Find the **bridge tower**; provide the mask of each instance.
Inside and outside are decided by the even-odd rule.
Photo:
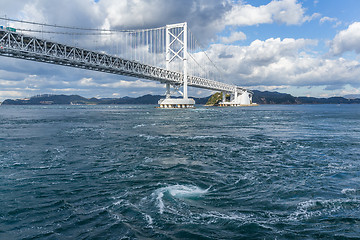
[[[188,67],[187,63],[188,59],[188,33],[187,22],[184,23],[174,24],[166,26],[166,70],[172,70],[171,65],[177,61],[181,61],[183,70],[183,92],[179,91],[179,85],[173,85],[174,89],[178,91],[183,97],[182,99],[176,98],[178,99],[171,98],[171,87],[170,83],[166,83],[166,98],[159,101],[160,108],[190,108],[194,107],[195,103],[194,99],[188,99]]]

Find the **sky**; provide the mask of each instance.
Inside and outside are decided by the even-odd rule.
[[[50,24],[88,28],[127,29],[137,29],[161,27],[167,24],[186,22],[198,40],[206,46],[208,55],[224,72],[225,81],[250,89],[265,91],[276,91],[299,96],[326,97],[355,95],[360,93],[360,13],[360,0],[250,0],[246,1],[216,0],[65,0],[58,1],[40,0],[0,0],[0,17],[4,17]],[[0,56],[0,101],[9,98],[25,98],[40,94],[76,94],[86,97],[108,97],[141,96],[147,94],[164,94],[165,88],[163,84],[146,80],[85,70],[8,58]],[[189,95],[196,97],[208,96],[213,92],[203,89],[189,88]],[[84,47],[96,50],[97,41],[85,41]]]

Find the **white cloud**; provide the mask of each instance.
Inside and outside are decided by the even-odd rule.
[[[354,51],[359,54],[360,52],[360,22],[354,22],[354,23],[350,25],[347,29],[339,32],[330,43],[330,48],[331,46],[330,53],[331,53],[335,55],[340,55],[346,52],[350,51]]]
[[[248,26],[276,22],[288,25],[297,25],[310,20],[319,15],[315,14],[310,16],[305,15],[305,10],[297,0],[273,0],[269,4],[256,7],[246,4],[241,1],[235,3],[229,0],[153,0],[124,0],[120,1],[116,0],[102,0],[97,3],[91,0],[69,0],[57,1],[39,0],[35,1],[29,0],[19,0],[20,4],[11,4],[5,5],[4,11],[13,12],[12,17],[31,21],[44,22],[51,24],[92,28],[131,29],[148,28],[165,26],[166,24],[177,23],[187,21],[198,38],[204,42],[213,39],[218,32],[222,31],[225,27],[230,25],[237,26]],[[83,44],[87,45],[94,44],[92,37],[87,36],[81,39]]]
[[[99,83],[95,82],[93,78],[82,78],[82,79],[78,81],[78,85],[82,87],[87,87],[106,88],[141,88],[158,87],[160,86],[158,82],[150,81],[137,80],[133,81],[129,80],[130,81],[122,80],[114,81],[106,83]]]
[[[337,27],[343,23],[336,18],[331,18],[326,16],[324,17],[323,17],[319,20],[320,24],[323,24],[327,22],[332,23],[330,22],[336,23],[332,26],[334,27]]]
[[[59,1],[37,0],[36,1],[28,0],[27,1],[23,0],[24,3],[18,12],[16,17],[27,20],[38,22],[45,22],[45,23],[62,25],[71,26],[76,26],[80,27],[89,25],[94,26],[99,25],[102,21],[102,14],[98,6],[94,1],[88,0],[87,1],[81,0],[65,0]]]
[[[226,37],[222,37],[221,40],[221,42],[226,44],[231,43],[242,40],[246,40],[246,35],[242,32],[232,32],[230,36]]]
[[[336,22],[337,20],[337,18],[332,18],[325,16],[326,17],[322,17],[320,20],[321,25],[322,24],[326,22]]]
[[[279,38],[271,38],[264,41],[258,40],[253,41],[249,46],[236,46],[232,45],[230,46],[218,44],[212,46],[211,52],[215,58],[221,58],[222,55],[227,55],[232,56],[231,58],[227,57],[228,60],[222,60],[218,62],[232,61],[233,63],[226,69],[233,68],[238,72],[242,72],[246,75],[253,68],[259,66],[266,66],[270,64],[278,61],[284,57],[291,57],[293,58],[297,56],[300,50],[309,46],[316,45],[317,41],[312,40],[308,39],[295,39],[287,38],[282,40]]]
[[[275,91],[289,89],[290,87],[289,85],[285,85],[273,86],[259,85],[255,85],[257,86],[249,86],[250,89],[256,89],[262,91]]]
[[[0,86],[4,87],[8,87],[15,86],[19,84],[19,82],[15,81],[1,80],[0,81]]]
[[[111,83],[101,84],[98,86],[109,88],[150,88],[157,88],[163,86],[163,83],[161,86],[159,83],[152,81],[141,81],[143,80],[129,81],[122,80],[115,82]]]
[[[247,4],[245,5],[241,3],[234,6],[230,12],[226,15],[225,20],[225,25],[245,26],[249,26],[261,24],[268,24],[276,22],[288,25],[298,25],[311,20],[316,17],[319,17],[319,14],[314,14],[311,16],[304,15],[305,10],[300,3],[297,3],[297,0],[281,0],[277,1],[272,1],[268,4],[257,7]]]
[[[335,59],[329,59],[312,54],[311,48],[317,45],[317,41],[308,39],[275,39],[271,38],[264,41],[256,40],[252,42],[249,46],[238,46],[218,44],[211,46],[209,53],[210,57],[224,68],[227,74],[226,78],[232,80],[232,83],[244,86],[333,86],[333,88],[338,88],[345,84],[350,84],[354,85],[358,84],[358,77],[360,74],[360,63],[356,61],[347,60],[343,58]],[[225,58],[220,56],[231,56]]]
[[[92,78],[81,78],[83,79],[79,80],[79,85],[82,86],[88,87],[91,86],[98,86],[98,84],[94,82]]]
[[[99,3],[99,9],[104,15],[104,27],[127,29],[131,29],[161,27],[170,24],[183,22],[187,21],[191,27],[191,30],[196,33],[197,37],[203,40],[208,40],[214,37],[217,32],[222,30],[224,27],[222,20],[225,13],[231,9],[232,5],[228,0],[221,1],[217,0],[155,0],[151,1],[147,0],[131,0],[126,1],[110,0],[101,0]]]
[[[20,91],[0,91],[0,99],[15,98],[23,97],[24,96],[22,92]]]
[[[59,89],[51,89],[52,92],[71,92],[73,93],[85,91],[90,91],[86,89],[67,88],[61,88]]]

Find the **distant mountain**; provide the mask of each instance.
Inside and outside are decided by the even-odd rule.
[[[256,90],[254,90],[253,101],[254,103],[263,104],[359,104],[360,102],[360,98],[353,99],[349,99],[342,97],[321,98],[307,97],[295,97],[289,94],[274,92],[264,91],[264,92]]]
[[[108,100],[100,99],[99,105],[100,104],[158,104],[158,101],[166,96],[158,95],[152,95],[148,94],[140,97],[135,98],[127,97],[119,98]],[[193,98],[197,104],[205,104],[207,101],[209,97],[204,97],[206,98]]]
[[[160,95],[146,95],[134,98],[130,97],[116,98],[105,98],[101,99],[93,98],[88,99],[77,95],[52,95],[46,94],[32,97],[28,99],[15,99],[17,100],[7,99],[1,103],[4,105],[45,105],[58,104],[67,105],[71,104],[78,105],[78,104],[83,105],[104,104],[108,105],[117,104],[151,104],[156,105],[160,99],[165,97]],[[321,98],[305,97],[295,97],[289,94],[274,92],[253,90],[253,103],[264,104],[360,104],[360,98],[350,99],[342,97]],[[197,104],[206,104],[211,96],[207,97],[201,98],[193,98]],[[216,103],[216,98],[220,96],[219,93],[215,93],[213,99]]]
[[[253,101],[254,103],[263,104],[298,104],[298,102],[296,100],[296,98],[289,94],[280,93],[276,92],[263,91],[253,90],[254,95],[253,96]]]
[[[344,98],[351,99],[353,99],[360,98],[360,94],[351,94],[349,95],[345,95]]]
[[[140,97],[134,98],[130,97],[116,98],[105,98],[101,99],[93,98],[88,99],[77,95],[55,95],[46,94],[42,95],[38,95],[27,99],[18,99],[14,100],[10,99],[6,99],[1,105],[53,105],[51,104],[58,105],[71,105],[69,104],[78,105],[92,105],[96,104],[97,105],[102,104],[106,105],[117,104],[157,104],[160,99],[165,97],[160,95],[145,95]],[[197,104],[205,104],[209,97],[203,98],[194,98]]]
[[[70,103],[77,104],[96,104],[96,99],[87,99],[83,97],[76,95],[57,95],[43,94],[45,95],[40,95],[34,96],[29,99],[18,99],[14,100],[10,99],[5,99],[7,100],[3,101],[2,105],[41,105],[62,104],[72,104]]]
[[[321,98],[303,97],[299,97],[297,98],[296,98],[299,103],[304,104],[360,104],[360,99],[348,99],[343,97],[339,97]]]

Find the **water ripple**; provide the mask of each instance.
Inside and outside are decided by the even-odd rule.
[[[360,146],[360,107],[356,105],[333,106],[329,105],[301,106],[260,106],[256,108],[210,108],[200,107],[186,111],[163,111],[152,106],[29,106],[1,106],[0,125],[0,189],[0,239],[322,239],[356,239],[360,234],[359,226]]]

